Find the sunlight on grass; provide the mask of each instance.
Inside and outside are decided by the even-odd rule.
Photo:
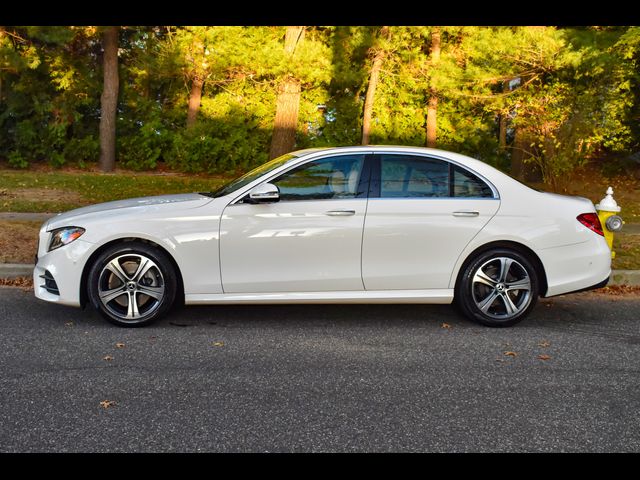
[[[230,179],[225,177],[194,177],[175,175],[123,174],[110,175],[91,173],[47,172],[19,172],[3,169],[0,173],[0,211],[25,212],[53,212],[64,211],[86,205],[127,198],[167,194],[212,191]]]

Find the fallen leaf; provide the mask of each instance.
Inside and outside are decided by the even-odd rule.
[[[125,346],[125,344],[123,343],[117,343],[115,344],[116,348],[124,348]]]
[[[212,346],[216,347],[220,347],[224,346],[224,343],[222,342],[214,342],[213,341]]]
[[[100,406],[106,409],[107,409],[117,404],[115,403],[117,402],[110,400],[105,400],[100,402]]]
[[[544,354],[540,355],[537,358],[541,360],[549,360],[552,358],[548,355]]]
[[[452,328],[450,327],[452,326],[446,323],[442,323],[441,328],[448,329]]]
[[[112,361],[113,359],[113,357],[109,355],[108,355],[104,357],[103,356],[103,360],[108,361]]]
[[[507,356],[516,357],[518,354],[516,352],[510,351],[504,352],[504,355]]]
[[[537,345],[540,347],[545,348],[550,346],[550,344],[547,340],[541,342]]]

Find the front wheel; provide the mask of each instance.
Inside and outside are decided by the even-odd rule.
[[[467,317],[484,325],[494,327],[505,327],[514,325],[526,317],[536,304],[539,290],[537,273],[531,261],[525,256],[516,251],[504,249],[494,249],[480,254],[466,266],[456,286],[455,299],[458,306]]]
[[[150,324],[166,313],[174,303],[177,287],[176,273],[166,254],[157,248],[140,242],[126,242],[106,249],[93,263],[88,276],[88,296],[94,307],[109,321],[119,326],[130,327],[137,327]]]

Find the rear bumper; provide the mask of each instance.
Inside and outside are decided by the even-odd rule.
[[[606,276],[608,277],[604,280],[596,284],[583,288],[569,292],[565,292],[568,294],[576,293],[593,290],[603,288],[608,284],[610,280],[610,276]]]
[[[542,296],[546,297],[600,288],[608,283],[611,273],[611,252],[604,238],[594,234],[594,238],[586,242],[571,245],[540,250],[536,252],[541,260],[545,269],[548,287],[546,293]]]

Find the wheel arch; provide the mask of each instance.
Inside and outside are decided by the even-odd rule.
[[[173,255],[165,248],[159,244],[148,239],[137,237],[124,237],[111,240],[102,245],[93,252],[86,261],[82,272],[80,284],[80,290],[79,294],[81,307],[84,308],[88,302],[87,283],[88,275],[92,265],[101,253],[114,245],[132,242],[140,242],[158,249],[167,255],[175,271],[178,282],[178,289],[176,293],[176,302],[184,304],[184,285],[181,271]]]
[[[521,243],[513,241],[502,240],[487,243],[480,246],[468,254],[458,270],[454,287],[457,292],[459,283],[464,272],[468,264],[479,255],[492,249],[501,248],[514,250],[528,258],[532,263],[537,272],[539,287],[539,295],[544,297],[547,291],[548,287],[546,272],[543,264],[538,255],[532,249]]]

